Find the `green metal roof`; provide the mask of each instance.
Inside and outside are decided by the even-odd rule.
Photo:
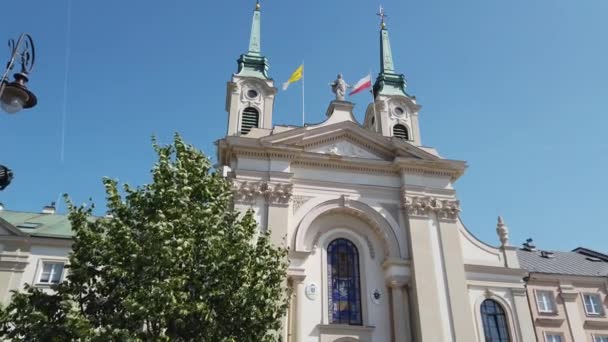
[[[70,222],[67,215],[57,214],[47,214],[28,212],[21,212],[6,210],[0,210],[0,218],[7,222],[20,231],[28,235],[40,237],[67,238],[71,238],[74,234],[72,230]]]
[[[249,48],[247,53],[240,56],[237,62],[238,64],[238,70],[237,75],[242,76],[252,77],[269,80],[268,71],[270,67],[267,58],[262,55],[261,50],[261,17],[260,4],[258,2],[254,11],[251,28]]]
[[[388,31],[384,25],[383,25],[380,31],[380,71],[373,88],[374,96],[378,96],[379,94],[388,96],[397,95],[409,97],[405,90],[406,86],[405,76],[396,72],[394,64]]]

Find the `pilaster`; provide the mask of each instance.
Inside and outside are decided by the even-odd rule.
[[[533,324],[533,318],[532,318],[529,305],[525,288],[521,288],[517,289],[511,289],[512,294],[517,318],[516,326],[518,326],[522,341],[533,341],[536,337]]]
[[[452,341],[449,326],[451,324],[450,319],[444,309],[447,304],[439,292],[446,290],[441,288],[440,275],[435,271],[442,261],[436,252],[438,247],[433,247],[436,242],[431,231],[436,228],[428,217],[413,216],[408,219],[409,223],[410,245],[413,275],[414,302],[412,307],[417,318],[416,332],[420,341]]]
[[[559,294],[564,303],[565,313],[570,332],[571,332],[573,341],[584,341],[587,339],[584,328],[584,322],[581,318],[578,300],[579,298],[579,293],[573,285],[568,283],[560,283],[559,290]]]
[[[466,277],[458,227],[458,216],[460,212],[460,202],[453,196],[448,196],[444,194],[434,194],[411,192],[404,190],[402,201],[409,221],[411,238],[412,258],[414,265],[414,276],[420,322],[421,340],[462,341],[475,341],[475,326],[469,301]]]
[[[28,251],[23,251],[19,248],[15,249],[9,249],[0,254],[0,302],[5,304],[9,302],[11,297],[11,290],[19,289],[21,284],[23,273],[28,264],[28,260],[30,255]]]
[[[293,185],[288,179],[273,179],[272,181],[240,180],[232,180],[234,192],[234,199],[237,204],[247,204],[251,205],[255,204],[257,199],[262,198],[264,202],[264,216],[267,219],[260,222],[263,229],[270,229],[272,242],[277,245],[285,245],[285,239],[287,232],[289,213],[289,204],[292,195]]]
[[[305,341],[306,337],[303,330],[300,325],[299,322],[305,314],[304,309],[305,285],[304,281],[306,277],[303,269],[289,269],[288,272],[288,277],[292,282],[293,286],[295,290],[295,300],[296,300],[294,313],[295,314],[292,321],[292,332],[293,342]]]
[[[385,278],[387,285],[391,291],[391,303],[393,338],[395,342],[411,342],[412,338],[409,311],[409,301],[406,286],[409,281],[409,264],[403,260],[387,260],[383,265],[385,272]]]

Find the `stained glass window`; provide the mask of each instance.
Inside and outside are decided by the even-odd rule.
[[[504,310],[497,302],[491,299],[486,299],[481,306],[481,312],[483,324],[485,339],[486,342],[510,342],[506,317]]]
[[[359,263],[358,251],[354,244],[348,240],[344,239],[336,239],[330,243],[327,250],[328,266],[328,285],[330,322],[338,324],[362,325],[360,286]]]

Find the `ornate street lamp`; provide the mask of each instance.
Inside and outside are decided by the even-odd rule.
[[[25,108],[33,108],[37,103],[37,99],[34,93],[29,90],[26,85],[29,79],[29,74],[32,70],[35,60],[35,50],[32,38],[29,34],[22,33],[16,42],[11,38],[8,43],[10,51],[10,58],[7,63],[6,68],[0,79],[0,106],[6,113],[13,114],[18,112]],[[13,178],[13,172],[7,167],[0,164],[0,191],[5,189],[11,182]],[[18,62],[21,66],[21,70],[13,75],[14,81],[9,81],[9,74]]]
[[[10,39],[8,43],[11,55],[4,73],[0,81],[0,107],[6,112],[10,114],[14,114],[25,108],[33,108],[37,103],[37,99],[34,93],[29,90],[26,85],[29,79],[28,77],[33,67],[35,60],[35,53],[34,44],[32,38],[29,34],[24,33],[19,36],[17,41]],[[17,63],[21,63],[21,70],[13,75],[15,81],[9,82],[9,74]]]

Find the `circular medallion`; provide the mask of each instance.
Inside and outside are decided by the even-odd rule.
[[[306,286],[305,291],[305,293],[307,297],[311,300],[315,300],[317,296],[318,292],[318,285],[317,287],[316,283],[310,283]]]
[[[394,110],[395,114],[399,116],[402,116],[405,112],[405,110],[401,107],[395,107]]]
[[[247,97],[251,99],[257,98],[258,97],[258,93],[257,91],[253,89],[249,89],[247,92]]]
[[[371,293],[371,297],[372,301],[376,304],[380,304],[380,302],[382,295],[381,291],[377,288],[375,288]]]

